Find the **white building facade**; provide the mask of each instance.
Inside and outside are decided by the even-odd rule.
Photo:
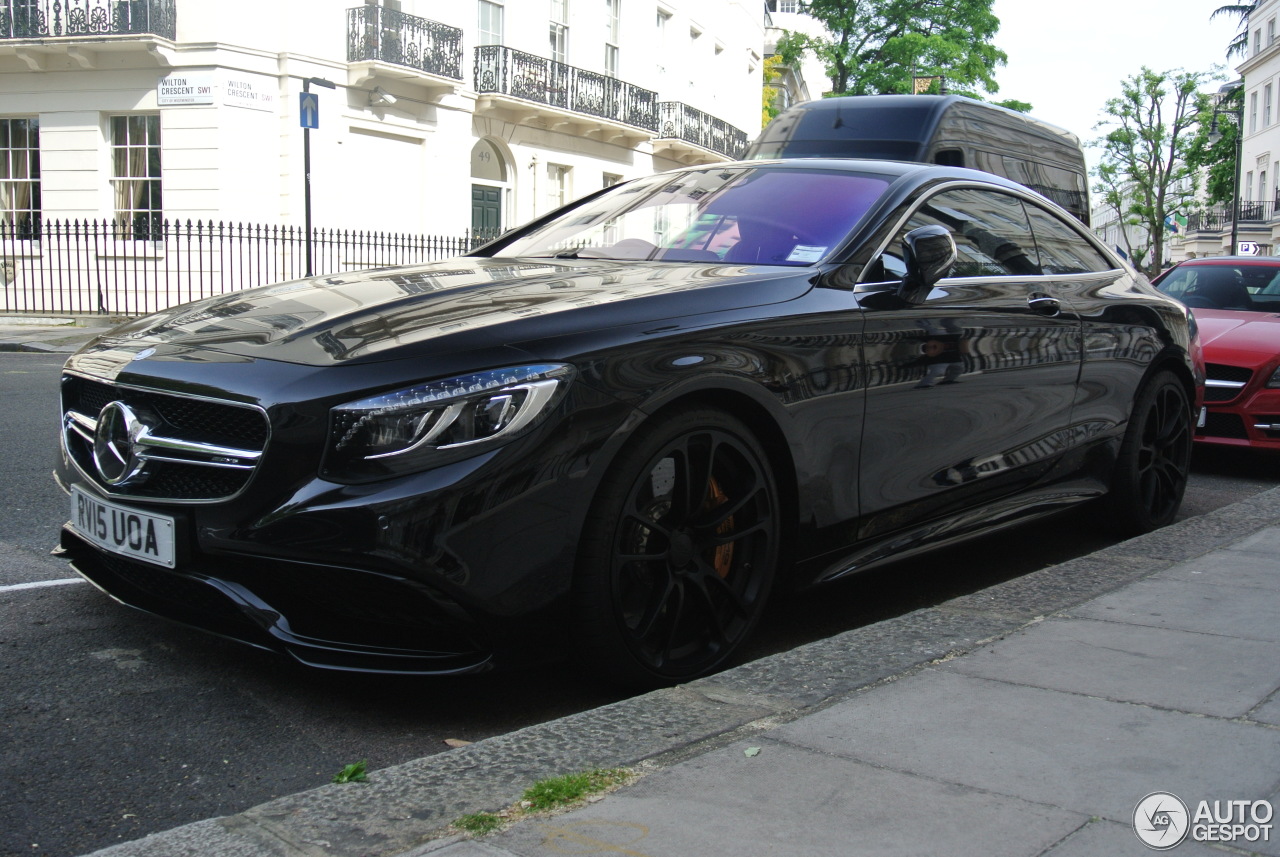
[[[300,227],[308,220],[318,228],[443,235],[510,228],[604,185],[684,164],[714,163],[735,158],[759,128],[765,13],[759,0],[370,0],[59,0],[0,0],[0,228],[17,241],[8,256],[37,254],[42,223],[89,220],[120,224],[125,239],[146,236],[156,222],[228,222]]]
[[[1242,131],[1239,155],[1239,203],[1234,212],[1238,241],[1248,246],[1256,245],[1258,255],[1280,254],[1280,214],[1277,210],[1277,179],[1280,175],[1280,0],[1263,0],[1250,16],[1246,58],[1236,69],[1243,83],[1243,101],[1239,119]],[[1233,206],[1227,205],[1190,212],[1185,233],[1174,240],[1172,262],[1198,256],[1225,255],[1237,252],[1231,246]],[[1219,115],[1218,122],[1237,121],[1229,110]]]

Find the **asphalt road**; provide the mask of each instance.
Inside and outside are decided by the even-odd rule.
[[[86,584],[74,582],[66,567],[48,556],[68,503],[49,478],[56,439],[58,358],[27,354],[0,354],[0,448],[5,450],[0,482],[6,502],[0,519],[0,745],[5,771],[0,796],[0,855],[76,855],[195,820],[232,813],[278,796],[324,784],[343,764],[365,759],[373,770],[447,749],[446,739],[477,740],[615,700],[618,695],[562,667],[467,679],[433,680],[348,676],[304,671],[268,656],[124,609]],[[814,595],[791,597],[776,606],[750,656],[761,656],[953,597],[1108,545],[1086,515],[1072,513],[873,572]],[[1183,515],[1201,514],[1280,483],[1278,459],[1246,454],[1199,454]]]

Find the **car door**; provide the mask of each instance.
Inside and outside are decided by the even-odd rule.
[[[910,304],[888,290],[864,295],[867,402],[860,462],[860,538],[870,538],[971,512],[980,516],[1045,475],[1065,446],[1080,363],[1079,319],[1054,291],[1052,282],[1042,274],[1023,203],[1017,196],[986,188],[952,186],[923,199],[898,230],[882,256],[886,280],[904,273],[903,238],[911,229],[938,224],[951,231],[959,254],[951,275],[940,281],[925,299]]]

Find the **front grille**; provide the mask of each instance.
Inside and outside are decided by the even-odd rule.
[[[1233,400],[1242,393],[1252,376],[1252,371],[1247,368],[1224,364],[1206,363],[1206,376],[1205,401],[1211,403],[1220,403]],[[1215,382],[1222,385],[1218,387]]]
[[[1240,383],[1247,383],[1252,375],[1252,371],[1247,368],[1224,364],[1206,363],[1206,377],[1211,380],[1219,380]]]
[[[1215,413],[1211,412],[1207,414],[1206,425],[1199,433],[1203,436],[1217,437],[1248,440],[1249,436],[1242,419],[1238,415],[1229,413]]]
[[[264,411],[255,407],[159,391],[120,386],[67,373],[62,382],[65,447],[81,471],[103,491],[113,496],[186,502],[210,502],[233,496],[246,487],[267,444],[269,428]],[[150,436],[165,442],[149,449],[145,443],[135,445],[146,462],[140,475],[119,484],[109,484],[99,471],[93,459],[93,437],[101,410],[111,402],[122,402],[146,426]]]

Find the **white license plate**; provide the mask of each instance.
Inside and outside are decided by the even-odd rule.
[[[144,512],[95,497],[84,492],[76,486],[71,487],[71,523],[74,530],[88,541],[107,551],[170,568],[175,568],[174,519],[168,516]]]

